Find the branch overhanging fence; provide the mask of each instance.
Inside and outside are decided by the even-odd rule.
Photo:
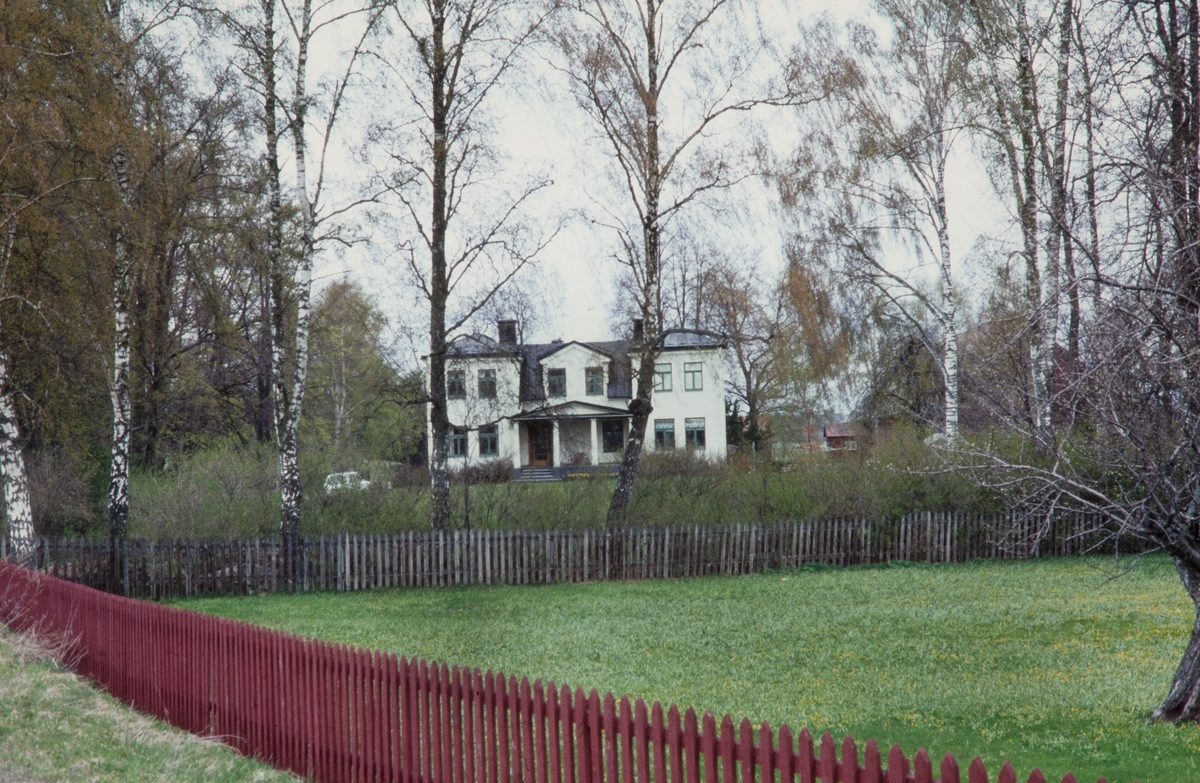
[[[72,668],[127,704],[195,734],[217,738],[243,754],[322,783],[824,783],[962,783],[958,762],[947,752],[937,767],[923,748],[910,759],[894,744],[884,758],[873,739],[862,750],[849,735],[838,745],[827,731],[816,744],[806,728],[794,737],[790,729],[698,712],[559,685],[437,663],[300,637],[226,619],[114,595],[0,561],[0,622],[56,641]],[[976,757],[967,768],[966,783],[990,783],[984,763]],[[1018,783],[1014,767],[1005,762],[995,779],[999,783]],[[1035,768],[1027,783],[1045,783],[1046,777]],[[1062,783],[1076,783],[1067,772]]]
[[[98,539],[40,539],[29,561],[39,571],[110,592],[150,599],[215,594],[487,584],[536,584],[743,574],[814,564],[845,566],[901,561],[947,563],[982,558],[1020,558],[1087,553],[1112,548],[1115,540],[1099,516],[1063,511],[1049,518],[1038,515],[922,512],[891,520],[839,519],[719,525],[623,526],[595,529],[409,531],[377,534],[353,533],[302,536],[290,544],[277,536],[200,540]],[[1121,542],[1122,548],[1133,552],[1137,543]]]

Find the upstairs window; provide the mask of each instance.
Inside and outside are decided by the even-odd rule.
[[[619,453],[623,452],[624,446],[624,422],[621,420],[603,420],[601,424],[602,426],[602,431],[603,453]]]
[[[481,398],[493,399],[497,397],[497,392],[496,371],[493,369],[480,369],[478,372],[478,393]]]
[[[566,374],[566,370],[561,368],[547,370],[547,395],[550,397],[565,397],[567,393]]]
[[[448,371],[446,377],[446,394],[449,399],[462,399],[466,397],[466,390],[465,371],[460,369]]]
[[[601,367],[587,367],[585,370],[585,391],[587,396],[597,396],[605,394],[604,385],[603,371]]]
[[[480,457],[493,457],[498,455],[498,434],[496,425],[489,425],[479,428],[478,439],[479,451]]]
[[[448,439],[448,455],[451,457],[466,457],[468,452],[467,433],[467,428],[452,427]]]
[[[705,418],[685,418],[685,430],[686,446],[688,449],[705,450]]]
[[[685,391],[699,391],[703,390],[703,378],[702,363],[698,362],[689,362],[684,364],[684,387]]]
[[[655,445],[656,449],[662,451],[675,449],[675,427],[673,419],[656,419],[654,422],[654,429]]]
[[[672,369],[671,364],[667,363],[655,364],[654,383],[653,391],[657,392],[668,392],[672,391]]]

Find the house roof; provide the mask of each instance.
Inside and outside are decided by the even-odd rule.
[[[832,422],[824,424],[824,438],[851,438],[856,436],[856,426],[851,422]]]
[[[620,365],[629,363],[629,354],[636,351],[640,344],[627,340],[599,341],[555,341],[548,343],[523,343],[512,345],[502,344],[488,336],[477,332],[454,339],[447,348],[447,358],[473,358],[506,357],[518,359],[521,365],[519,398],[523,401],[537,401],[545,399],[542,375],[542,361],[569,346],[575,345],[595,351]],[[674,329],[665,331],[660,340],[662,351],[724,348],[724,343],[718,335],[700,330]],[[624,378],[610,379],[608,397],[618,398],[632,396],[627,372],[617,372]]]

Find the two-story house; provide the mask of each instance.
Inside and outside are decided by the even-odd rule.
[[[447,405],[452,428],[448,445],[450,469],[487,459],[509,459],[518,476],[530,469],[559,469],[613,469],[621,462],[632,416],[628,407],[638,388],[635,373],[640,353],[640,324],[635,323],[634,340],[583,342],[518,343],[515,321],[500,321],[497,340],[478,333],[456,339],[447,352]],[[653,378],[652,413],[647,427],[646,448],[663,451],[689,448],[715,461],[725,459],[724,370],[725,346],[717,336],[693,330],[672,330],[663,335]]]

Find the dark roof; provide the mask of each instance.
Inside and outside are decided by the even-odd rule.
[[[631,349],[636,349],[638,344],[628,340],[582,342],[578,341],[505,345],[485,335],[477,332],[452,340],[447,349],[447,358],[464,358],[509,357],[519,359],[521,364],[520,399],[524,401],[545,400],[541,361],[570,345],[578,345],[598,352],[621,365],[628,363]],[[719,348],[725,346],[720,337],[714,334],[696,330],[677,329],[665,331],[661,339],[662,351],[702,348]],[[627,370],[623,379],[610,380],[608,397],[627,397],[631,395]]]
[[[832,422],[824,424],[824,438],[851,438],[856,436],[856,428],[853,422]]]

